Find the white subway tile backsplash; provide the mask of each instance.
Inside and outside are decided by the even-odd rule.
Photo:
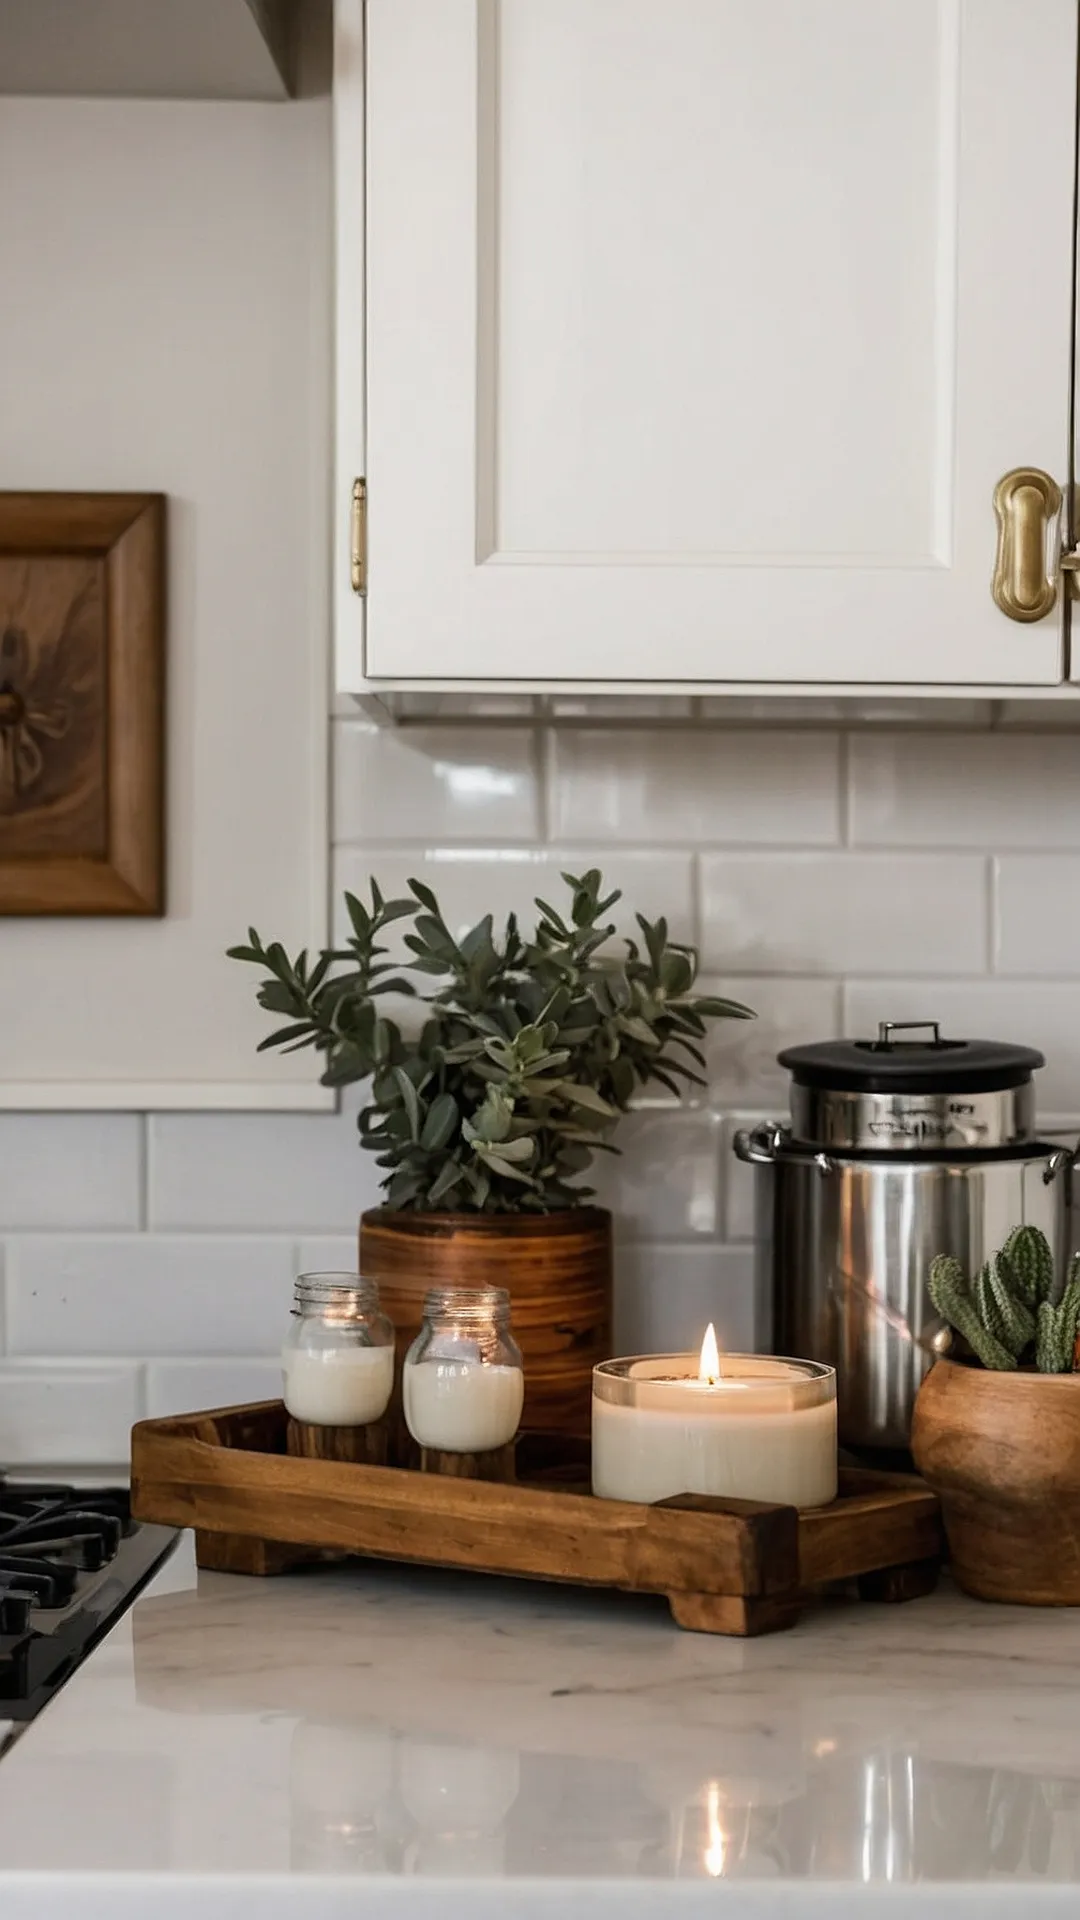
[[[728,1019],[711,1022],[705,1049],[709,1065],[709,1097],[716,1106],[766,1107],[786,1112],[790,1076],[777,1064],[777,1053],[787,1046],[835,1037],[840,1032],[840,991],[838,982],[809,978],[735,975],[703,975],[698,984],[701,992],[718,994],[753,1007],[757,1018],[751,1021]]]
[[[126,1114],[33,1114],[7,1113],[0,1115],[0,1230],[75,1227],[89,1229],[136,1228],[140,1223],[142,1167],[141,1118]]]
[[[900,698],[893,696],[768,695],[755,697],[739,695],[704,696],[699,703],[702,716],[736,728],[751,725],[804,725],[810,727],[846,726],[851,727],[876,726],[926,728],[990,727],[994,711],[993,702],[961,698]]]
[[[725,1120],[723,1138],[722,1163],[725,1194],[724,1237],[727,1242],[751,1242],[755,1235],[757,1181],[757,1168],[735,1156],[733,1145],[735,1134],[740,1131],[751,1131],[763,1120],[786,1122],[787,1118],[787,1101],[774,1107],[767,1115],[756,1112],[733,1113]]]
[[[158,1418],[281,1397],[282,1375],[279,1359],[268,1358],[198,1359],[151,1360],[147,1363],[145,1395],[147,1418]]]
[[[850,832],[853,845],[1006,848],[1080,847],[1080,741],[1066,733],[853,734],[849,742]]]
[[[706,970],[730,974],[964,974],[981,971],[987,965],[987,862],[978,856],[841,854],[702,854],[702,950]]]
[[[142,1416],[141,1384],[142,1368],[136,1364],[59,1364],[54,1361],[27,1361],[0,1364],[0,1458],[7,1467],[88,1465],[117,1466],[129,1459],[131,1426]]]
[[[598,1153],[584,1182],[595,1187],[597,1204],[612,1208],[618,1233],[625,1238],[675,1240],[717,1236],[719,1231],[721,1130],[720,1116],[702,1107],[658,1110],[628,1114],[619,1126],[616,1137],[619,1155]]]
[[[361,1150],[356,1122],[356,1101],[350,1100],[347,1110],[337,1115],[229,1114],[216,1115],[178,1114],[151,1117],[147,1221],[152,1230],[174,1229],[329,1232],[348,1229],[364,1207],[378,1204],[380,1174],[372,1154]]]
[[[275,1354],[280,1347],[294,1282],[292,1241],[267,1237],[143,1236],[15,1236],[9,1241],[6,1267],[7,1349],[11,1355],[58,1355]]]
[[[382,840],[433,841],[476,840],[511,842],[536,838],[539,830],[536,736],[529,728],[470,727],[391,728],[360,721],[342,723],[334,730],[334,838],[339,842]]]
[[[1048,1065],[1035,1077],[1039,1113],[1065,1121],[1080,1116],[1080,981],[1034,983],[986,979],[919,981],[895,979],[852,983],[845,988],[844,1029],[849,1037],[874,1036],[880,1020],[939,1020],[944,1036],[980,1037],[1034,1046],[1045,1053]]]
[[[1027,854],[1000,858],[996,864],[996,891],[994,964],[997,973],[1063,977],[1080,972],[1080,856]]]
[[[624,845],[663,844],[835,844],[839,838],[839,737],[830,733],[569,729],[552,733],[550,827],[553,838],[595,846],[610,841]],[[800,802],[793,819],[790,794],[797,790]]]
[[[462,726],[470,726],[478,719],[527,719],[542,713],[543,701],[539,696],[512,693],[507,691],[488,690],[484,692],[454,693],[443,692],[393,693],[385,696],[385,704],[394,717],[409,724],[429,720],[460,722]]]
[[[753,1298],[753,1261],[751,1249],[710,1244],[700,1246],[635,1243],[616,1248],[614,1338],[618,1353],[683,1352],[698,1349],[708,1322],[714,1322],[721,1347],[731,1351],[753,1351],[760,1318]]]
[[[315,1272],[356,1272],[358,1265],[358,1230],[355,1226],[350,1233],[331,1236],[305,1236],[297,1242],[295,1253],[296,1274]]]
[[[531,926],[534,895],[564,899],[559,873],[599,866],[625,896],[612,917],[632,935],[634,909],[668,918],[674,937],[704,943],[700,988],[750,1003],[758,1019],[713,1025],[708,1038],[709,1085],[682,1104],[653,1089],[619,1129],[620,1157],[600,1156],[594,1180],[618,1224],[616,1338],[619,1351],[695,1348],[710,1317],[730,1349],[767,1339],[767,1317],[754,1295],[754,1175],[730,1151],[736,1127],[786,1115],[789,1080],[774,1058],[784,1046],[837,1033],[873,1034],[880,1019],[941,1019],[947,1032],[1031,1041],[1049,1056],[1038,1091],[1044,1122],[1071,1142],[1080,1118],[1080,706],[962,701],[688,699],[675,703],[439,695],[439,723],[380,730],[348,702],[337,708],[335,771],[336,884],[367,894],[369,874],[398,894],[412,873],[436,887],[455,931],[515,908]],[[356,1141],[357,1089],[346,1091],[343,1114],[0,1115],[0,1460],[21,1467],[120,1466],[134,1418],[278,1395],[280,1346],[297,1271],[357,1268],[356,1216],[378,1200],[378,1170]],[[432,708],[428,695],[396,700],[407,721]]]
[[[1067,691],[1067,697],[1040,700],[1036,699],[1004,701],[997,704],[995,724],[1000,727],[1029,731],[1050,728],[1077,731],[1080,727],[1080,689],[1073,687]]]
[[[560,876],[564,871],[578,875],[592,866],[601,866],[609,891],[618,886],[625,896],[611,912],[621,932],[635,934],[635,910],[651,918],[666,915],[673,938],[694,939],[693,857],[691,853],[566,849],[437,848],[406,855],[396,849],[381,847],[339,850],[335,862],[336,885],[369,897],[368,875],[373,873],[387,896],[405,894],[411,876],[434,888],[451,931],[459,937],[488,913],[494,914],[497,931],[511,909],[529,930],[536,922],[535,896],[541,895],[557,907],[570,900]],[[338,905],[338,936],[347,930]]]
[[[620,723],[650,721],[665,727],[688,720],[694,715],[696,704],[694,696],[650,695],[587,695],[557,694],[546,697],[543,704],[548,715],[555,720],[579,719]]]

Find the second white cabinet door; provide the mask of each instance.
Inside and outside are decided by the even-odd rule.
[[[1023,626],[993,604],[994,485],[1009,468],[1032,465],[1066,480],[1076,53],[1076,0],[528,0],[367,0],[366,359],[370,561],[365,668],[371,679],[657,682],[1052,683],[1061,677],[1060,611]]]

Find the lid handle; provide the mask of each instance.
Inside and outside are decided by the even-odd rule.
[[[879,1022],[877,1048],[883,1050],[889,1050],[893,1044],[893,1035],[902,1032],[929,1030],[933,1036],[931,1046],[940,1047],[944,1044],[941,1039],[939,1021],[907,1021],[901,1022],[883,1021]]]

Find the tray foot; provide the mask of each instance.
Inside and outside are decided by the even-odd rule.
[[[230,1533],[220,1533],[196,1529],[195,1537],[196,1563],[199,1569],[259,1576],[278,1574],[319,1557],[319,1550]]]
[[[790,1627],[797,1622],[802,1607],[798,1594],[784,1594],[748,1597],[687,1592],[672,1592],[667,1595],[672,1616],[678,1626],[687,1630],[744,1637],[764,1634]]]
[[[860,1599],[888,1603],[899,1603],[928,1595],[936,1589],[941,1563],[936,1560],[923,1560],[874,1570],[858,1576],[857,1584]]]

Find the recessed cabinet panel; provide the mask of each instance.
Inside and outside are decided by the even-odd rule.
[[[950,538],[954,326],[950,325],[957,269],[952,187],[958,108],[954,36],[943,31],[938,0],[772,0],[761,10],[733,0],[514,0],[500,10],[492,107],[498,135],[488,207],[495,217],[497,434],[480,452],[495,468],[495,552],[605,559],[629,556],[780,563],[831,556],[837,564],[896,562],[927,566],[944,557]]]
[[[367,449],[369,560],[365,666],[371,680],[1052,684],[1062,677],[1061,600],[1039,621],[1010,621],[990,597],[995,551],[994,486],[1011,467],[1039,467],[1065,480],[1077,9],[1060,0],[631,0],[367,0]]]

